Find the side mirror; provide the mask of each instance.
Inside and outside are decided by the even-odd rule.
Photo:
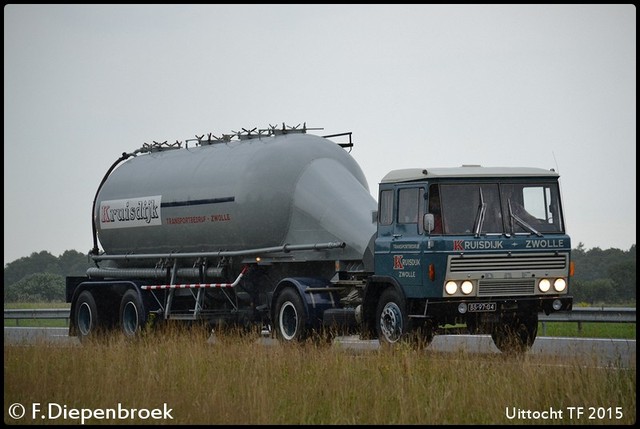
[[[430,213],[425,213],[423,219],[423,227],[426,232],[430,234],[433,230],[435,226],[435,223],[434,214]]]

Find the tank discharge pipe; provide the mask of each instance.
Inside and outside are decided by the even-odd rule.
[[[233,283],[208,283],[186,284],[162,285],[144,285],[139,287],[144,290],[149,290],[172,289],[184,289],[207,288],[232,288],[236,286],[240,281],[248,269],[248,266],[245,266],[239,275]]]
[[[155,268],[150,268],[146,269],[142,268],[120,269],[108,268],[92,268],[94,267],[86,269],[87,276],[91,278],[129,278],[133,277],[161,279],[167,277],[167,269]],[[181,277],[199,278],[200,274],[200,270],[197,268],[177,268],[177,275]],[[222,269],[217,267],[213,267],[206,269],[205,276],[210,277],[222,277]]]
[[[211,257],[221,257],[244,256],[255,254],[284,252],[288,253],[292,251],[321,250],[340,248],[345,248],[346,242],[330,242],[328,243],[305,244],[295,245],[285,244],[281,246],[233,251],[202,252],[194,253],[180,253],[158,254],[134,254],[112,255],[89,255],[94,261],[109,260],[155,259],[166,258],[188,258]]]

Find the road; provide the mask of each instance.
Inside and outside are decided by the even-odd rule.
[[[636,369],[636,340],[575,338],[563,337],[538,337],[533,346],[527,353],[531,355],[569,359],[573,362],[577,359],[583,360],[585,364],[597,366],[611,366]],[[437,335],[427,350],[444,353],[495,354],[500,354],[489,335]],[[80,345],[78,339],[67,335],[67,328],[48,328],[4,327],[4,344],[34,344],[41,341],[63,345]],[[363,352],[379,349],[379,342],[375,340],[364,341],[355,336],[347,336],[334,339],[333,347],[354,352]],[[264,345],[275,345],[278,341],[268,338],[259,338]],[[208,342],[216,342],[213,335]]]

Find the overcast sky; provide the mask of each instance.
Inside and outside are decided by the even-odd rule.
[[[636,237],[636,7],[630,5],[247,5],[9,5],[4,7],[4,263],[45,250],[57,257],[68,249],[86,253],[93,247],[91,227],[92,202],[102,177],[123,152],[131,152],[152,141],[182,141],[210,132],[215,135],[283,123],[322,128],[321,135],[353,131],[354,147],[351,154],[363,169],[373,196],[380,180],[389,170],[401,168],[451,167],[467,164],[553,168],[560,172],[567,227],[574,246],[629,249]]]

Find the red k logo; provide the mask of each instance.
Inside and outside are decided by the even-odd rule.
[[[102,215],[101,222],[110,222],[109,215],[109,210],[110,206],[103,206],[102,209]]]
[[[400,270],[404,269],[404,267],[402,261],[403,256],[401,255],[394,255],[393,269],[396,270]]]
[[[453,244],[453,250],[456,251],[460,251],[464,250],[464,246],[463,245],[464,241],[462,240],[455,240]]]

